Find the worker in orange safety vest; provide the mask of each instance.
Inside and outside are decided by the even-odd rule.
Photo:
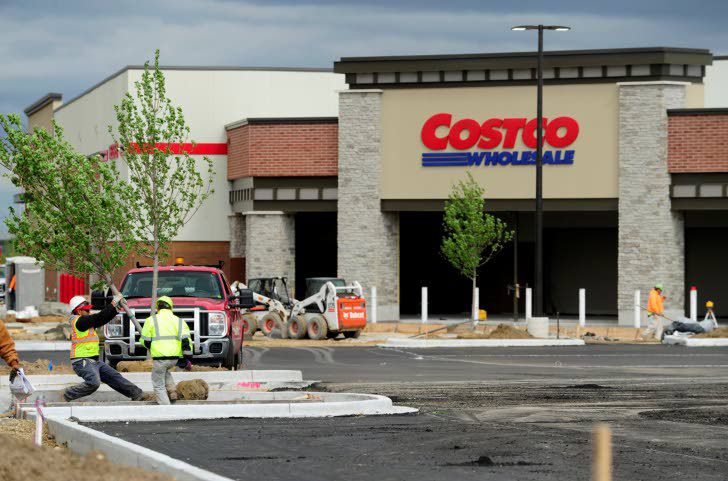
[[[666,298],[663,294],[663,284],[657,283],[649,294],[647,307],[648,315],[648,327],[642,335],[646,337],[653,333],[659,340],[662,329],[662,322],[664,311],[664,302]]]

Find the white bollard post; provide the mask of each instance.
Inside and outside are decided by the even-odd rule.
[[[585,295],[585,289],[580,287],[579,292],[579,325],[584,328],[585,324],[585,302],[586,304]]]
[[[421,287],[421,322],[426,323],[428,319],[428,287]]]
[[[474,292],[472,310],[472,320],[477,324],[479,320],[479,288],[475,287]]]
[[[634,327],[639,329],[641,324],[640,319],[641,319],[640,298],[640,291],[635,289],[634,298]]]
[[[43,417],[40,411],[40,408],[37,408],[36,417],[34,441],[35,445],[42,446],[43,434]]]
[[[372,285],[371,290],[370,307],[371,311],[370,320],[371,323],[376,324],[377,322],[377,288]]]
[[[529,320],[532,316],[532,288],[528,287],[530,288],[526,288],[525,312],[525,318]]]
[[[698,294],[696,286],[692,286],[690,292],[690,318],[693,322],[697,322],[697,304],[698,298],[697,294]]]

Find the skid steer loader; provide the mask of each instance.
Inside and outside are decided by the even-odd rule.
[[[275,329],[280,329],[282,336],[286,335],[289,312],[296,301],[289,296],[286,277],[270,277],[268,278],[256,278],[250,279],[247,286],[237,281],[230,287],[234,290],[238,288],[247,288],[253,291],[253,298],[258,305],[243,316],[244,335],[249,337],[254,335],[256,331],[261,330],[266,337]]]
[[[299,339],[307,336],[312,339],[336,338],[342,332],[346,338],[357,338],[366,325],[366,305],[361,285],[355,280],[350,286],[343,279],[331,278],[306,278],[307,293],[311,295],[305,299],[294,303],[288,316],[287,331],[288,338]],[[319,286],[318,290],[313,291]]]

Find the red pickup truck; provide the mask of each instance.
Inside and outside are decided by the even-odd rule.
[[[157,296],[170,296],[174,303],[173,313],[188,323],[191,332],[193,348],[193,360],[194,364],[218,365],[231,370],[240,369],[242,365],[243,326],[242,319],[243,311],[254,304],[251,291],[243,290],[234,295],[220,267],[188,266],[165,266],[159,268]],[[104,327],[105,342],[104,347],[105,360],[114,368],[120,360],[146,360],[147,352],[126,313],[119,315]],[[139,267],[129,271],[122,282],[120,290],[133,310],[138,321],[143,325],[150,314],[153,271],[151,267]]]

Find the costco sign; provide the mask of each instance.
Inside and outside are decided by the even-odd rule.
[[[422,126],[421,137],[423,145],[431,151],[422,154],[422,165],[426,167],[447,166],[481,166],[536,165],[536,119],[518,118],[491,118],[482,122],[467,118],[454,120],[451,113],[439,113],[430,117]],[[544,165],[571,165],[574,161],[574,150],[567,149],[579,136],[579,123],[571,117],[562,116],[552,119],[544,118],[542,123],[544,144],[543,159]],[[532,150],[513,150],[519,137],[523,145]],[[445,150],[449,147],[456,150]]]

